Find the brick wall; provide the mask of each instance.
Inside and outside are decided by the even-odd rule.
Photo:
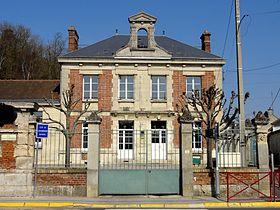
[[[86,196],[87,176],[86,169],[41,169],[38,171],[37,178],[37,195],[50,196],[58,195],[63,196]]]
[[[172,91],[173,89],[172,96],[173,100],[172,101],[172,105],[174,110],[177,111],[177,109],[181,110],[183,105],[182,102],[182,96],[186,91],[186,76],[184,76],[182,71],[173,71],[172,80]],[[174,136],[173,142],[175,147],[179,147],[180,139],[180,123],[179,123],[177,118],[175,119],[173,119],[172,124],[173,124]]]
[[[101,120],[100,129],[100,147],[103,148],[110,148],[112,143],[112,126],[113,122],[112,121],[111,116],[101,116],[102,122]]]
[[[80,100],[77,105],[76,104],[75,110],[82,110],[83,102],[82,104],[83,94],[83,75],[79,73],[79,70],[72,70],[74,69],[70,70],[69,79],[70,77],[69,87],[70,89],[71,85],[75,85],[74,86],[73,100],[77,100],[80,99]],[[81,134],[82,130],[82,126],[83,125],[79,124],[76,129],[76,133],[78,133],[73,136],[71,143],[71,148],[81,148],[82,135]],[[73,123],[76,117],[77,116],[71,116],[70,121],[70,125],[71,129],[73,127]]]
[[[82,76],[79,72],[79,70],[70,70],[70,74],[69,76],[70,80],[69,84],[69,88],[72,86],[70,85],[74,85],[74,93],[73,98],[74,100],[81,99],[76,106],[75,109],[80,110],[82,109],[82,105],[83,89],[83,74]]]
[[[172,100],[173,109],[176,110],[177,108],[178,105],[180,110],[182,107],[182,96],[186,91],[186,76],[184,76],[182,71],[173,71],[172,80],[172,90],[173,90],[172,94],[173,102]]]
[[[205,73],[206,74],[202,76],[202,90],[206,90],[210,87],[215,83],[215,79],[214,72],[211,71],[211,72],[206,71]],[[207,148],[207,142],[205,138],[203,136],[202,141],[202,146],[203,148]],[[203,132],[206,130],[206,126],[203,122],[202,124],[202,128]]]
[[[102,74],[99,75],[99,79],[98,98],[98,110],[101,111],[111,111],[112,105],[112,80],[113,78],[112,71],[103,71]]]
[[[64,173],[57,173],[53,174],[45,173],[40,173],[42,174],[38,174],[37,181],[38,181],[38,185],[44,185],[65,186],[69,185],[71,186],[84,185],[84,187],[87,183],[87,180],[86,173],[68,173],[70,174]]]
[[[78,125],[76,129],[75,135],[72,138],[71,144],[71,148],[81,148],[82,142],[82,125],[81,123],[79,124]],[[71,116],[70,119],[70,126],[72,129],[74,121],[76,118],[76,116]]]
[[[14,141],[0,141],[1,156],[0,157],[0,168],[5,169],[15,169],[16,165],[14,164],[16,163],[15,160],[14,153],[16,142]]]
[[[215,83],[215,79],[214,72],[211,71],[211,72],[206,71],[205,73],[206,74],[202,76],[202,89],[207,89]]]

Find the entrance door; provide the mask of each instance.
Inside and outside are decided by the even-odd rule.
[[[151,129],[152,127],[151,133],[152,151],[152,159],[157,160],[162,160],[166,159],[166,155],[167,145],[166,147],[167,141],[166,122],[167,121],[152,121],[151,124]]]
[[[126,160],[129,159],[133,159],[133,155],[134,139],[134,130],[133,132],[134,126],[134,122],[132,121],[119,121],[118,140],[118,159],[122,159]]]

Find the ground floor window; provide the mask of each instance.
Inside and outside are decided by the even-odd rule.
[[[202,149],[202,135],[201,122],[196,122],[194,123],[193,124],[193,130],[192,147],[194,152],[200,152]]]
[[[82,132],[82,148],[84,149],[88,149],[88,123],[86,122],[83,123]]]
[[[133,135],[134,125],[134,121],[119,121],[119,146],[118,144],[119,150],[133,149],[134,136]]]
[[[166,143],[166,121],[151,121],[152,137],[152,143]]]

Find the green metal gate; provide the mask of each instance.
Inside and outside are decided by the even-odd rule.
[[[117,194],[121,195],[130,194],[180,194],[180,162],[179,147],[174,140],[177,135],[179,135],[165,129],[156,129],[141,131],[135,131],[134,129],[125,129],[120,129],[111,133],[112,143],[110,147],[106,148],[101,147],[100,152],[99,179],[99,194]]]

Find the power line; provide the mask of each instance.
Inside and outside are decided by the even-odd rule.
[[[273,107],[273,105],[276,99],[277,98],[280,91],[280,88],[279,88],[275,97],[273,101],[272,102],[271,106],[269,107]]]
[[[246,69],[242,70],[245,72],[258,71],[271,68],[276,66],[280,65],[280,62],[276,63],[270,65],[259,67]],[[236,72],[236,70],[230,70],[227,72]]]
[[[274,11],[269,11],[263,12],[251,13],[251,15],[264,15],[275,14],[280,13],[280,10],[276,10]]]
[[[233,8],[233,6],[234,0],[232,0],[231,6],[230,13],[229,17],[228,22],[227,28],[226,35],[223,48],[222,53],[222,58],[224,55],[225,49],[228,37],[230,24],[231,23],[231,19]]]
[[[229,17],[227,26],[225,39],[223,48],[222,53],[222,57],[224,57],[225,50],[228,37],[229,31],[231,20],[232,12],[233,10],[234,0],[232,0],[231,5]],[[218,79],[220,75],[220,71],[217,76],[217,80]],[[224,80],[224,75],[222,75],[222,80]],[[222,70],[223,72],[224,74],[224,70]]]

